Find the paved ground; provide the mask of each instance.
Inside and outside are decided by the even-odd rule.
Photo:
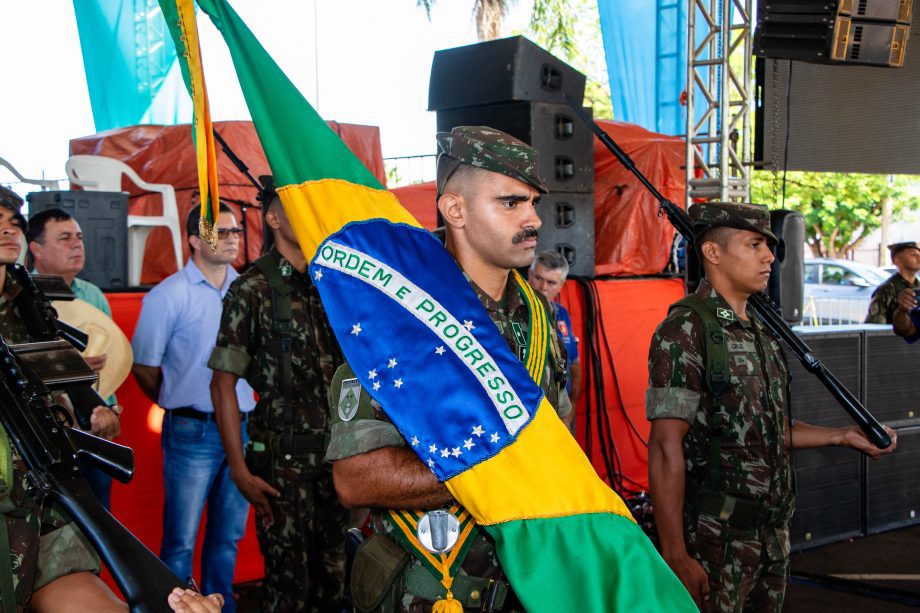
[[[899,613],[920,610],[920,525],[826,546],[794,554],[792,558],[793,581],[787,592],[785,612],[796,613]],[[258,584],[237,585],[239,613],[259,613]],[[838,590],[822,585],[823,580],[815,578],[833,576],[830,580],[837,583]]]

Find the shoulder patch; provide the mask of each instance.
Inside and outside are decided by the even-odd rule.
[[[354,418],[360,403],[360,396],[363,390],[357,378],[351,378],[342,380],[337,407],[339,417],[343,422],[347,422]]]
[[[724,319],[728,321],[735,321],[735,315],[732,310],[720,307],[716,307],[716,316],[719,318]]]

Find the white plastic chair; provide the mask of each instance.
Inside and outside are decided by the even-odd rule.
[[[131,167],[119,160],[103,156],[89,155],[74,155],[65,163],[65,170],[72,185],[78,185],[89,191],[107,191],[118,192],[122,191],[122,176],[126,176],[138,187],[147,191],[159,193],[162,198],[162,216],[128,215],[128,255],[129,259],[128,274],[129,286],[139,286],[147,238],[151,230],[156,227],[167,227],[171,233],[174,253],[178,271],[182,268],[183,259],[181,226],[174,186],[167,184],[153,184],[143,181]]]

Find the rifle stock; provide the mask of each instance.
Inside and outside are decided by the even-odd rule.
[[[81,455],[98,455],[133,465],[132,450],[66,427],[57,420],[48,390],[27,364],[17,359],[0,336],[0,421],[26,465],[33,495],[40,499],[48,495],[63,507],[92,543],[106,564],[132,611],[140,613],[170,612],[166,599],[173,588],[189,587],[103,507],[79,473],[75,458]],[[119,448],[114,455],[107,446]]]
[[[789,326],[766,295],[761,292],[751,295],[748,301],[755,313],[776,338],[782,341],[799,360],[807,371],[816,376],[877,448],[884,449],[891,445],[892,439],[889,433],[859,401],[830,371],[811,351],[805,343]],[[659,203],[659,216],[665,215],[691,248],[695,246],[692,223],[687,213],[662,195],[636,167],[633,161],[599,125],[591,118],[570,98],[566,96],[567,102],[579,117],[627,170],[633,173]]]

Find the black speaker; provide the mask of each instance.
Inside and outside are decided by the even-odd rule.
[[[594,244],[594,203],[593,194],[567,193],[551,193],[542,197],[538,206],[538,213],[543,223],[540,229],[537,247],[538,251],[549,250],[556,251],[565,257],[570,267],[569,276],[592,277],[594,274],[595,257]]]
[[[74,217],[83,231],[85,248],[85,265],[78,277],[95,284],[104,290],[125,288],[128,284],[127,269],[127,232],[128,198],[125,192],[78,191],[43,191],[28,193],[29,214],[33,215],[49,208],[60,208]]]
[[[845,448],[829,447],[818,449],[794,450],[791,455],[796,474],[798,498],[790,530],[793,548],[798,550],[847,539],[862,534],[863,483],[861,470],[862,462],[860,454]],[[862,336],[860,331],[824,333],[820,328],[807,328],[799,334],[813,352],[857,398],[861,398]],[[791,383],[792,415],[795,419],[814,425],[829,427],[844,427],[852,424],[852,420],[818,379],[807,372],[796,358],[789,356]]]
[[[776,258],[772,266],[768,287],[768,292],[771,298],[780,309],[783,317],[788,323],[800,323],[802,318],[804,295],[804,260],[805,226],[804,216],[797,211],[775,210],[770,212],[771,230],[781,240],[776,248]]]
[[[874,533],[920,523],[920,479],[916,478],[920,470],[920,425],[907,428],[898,429],[898,446],[895,452],[878,461],[866,461],[867,532]]]
[[[585,76],[524,37],[517,36],[508,38],[437,51],[433,58],[429,88],[429,110],[434,111],[512,101],[542,101],[566,103],[566,95],[579,104],[583,101],[586,80]]]
[[[540,173],[546,182],[550,192],[592,192],[594,184],[594,163],[593,134],[567,104],[536,102],[512,102],[501,104],[438,111],[437,116],[437,131],[448,131],[454,127],[464,125],[485,125],[505,132],[533,146],[540,155]],[[591,109],[585,109],[590,115]]]
[[[755,54],[762,57],[824,63],[828,62],[900,67],[904,62],[909,35],[912,0],[862,0],[790,1],[761,0],[758,4],[758,18],[754,41]]]
[[[898,426],[920,418],[920,353],[917,346],[908,344],[894,334],[889,328],[877,330],[868,330],[864,333],[865,339],[865,388],[866,408],[880,421]]]

